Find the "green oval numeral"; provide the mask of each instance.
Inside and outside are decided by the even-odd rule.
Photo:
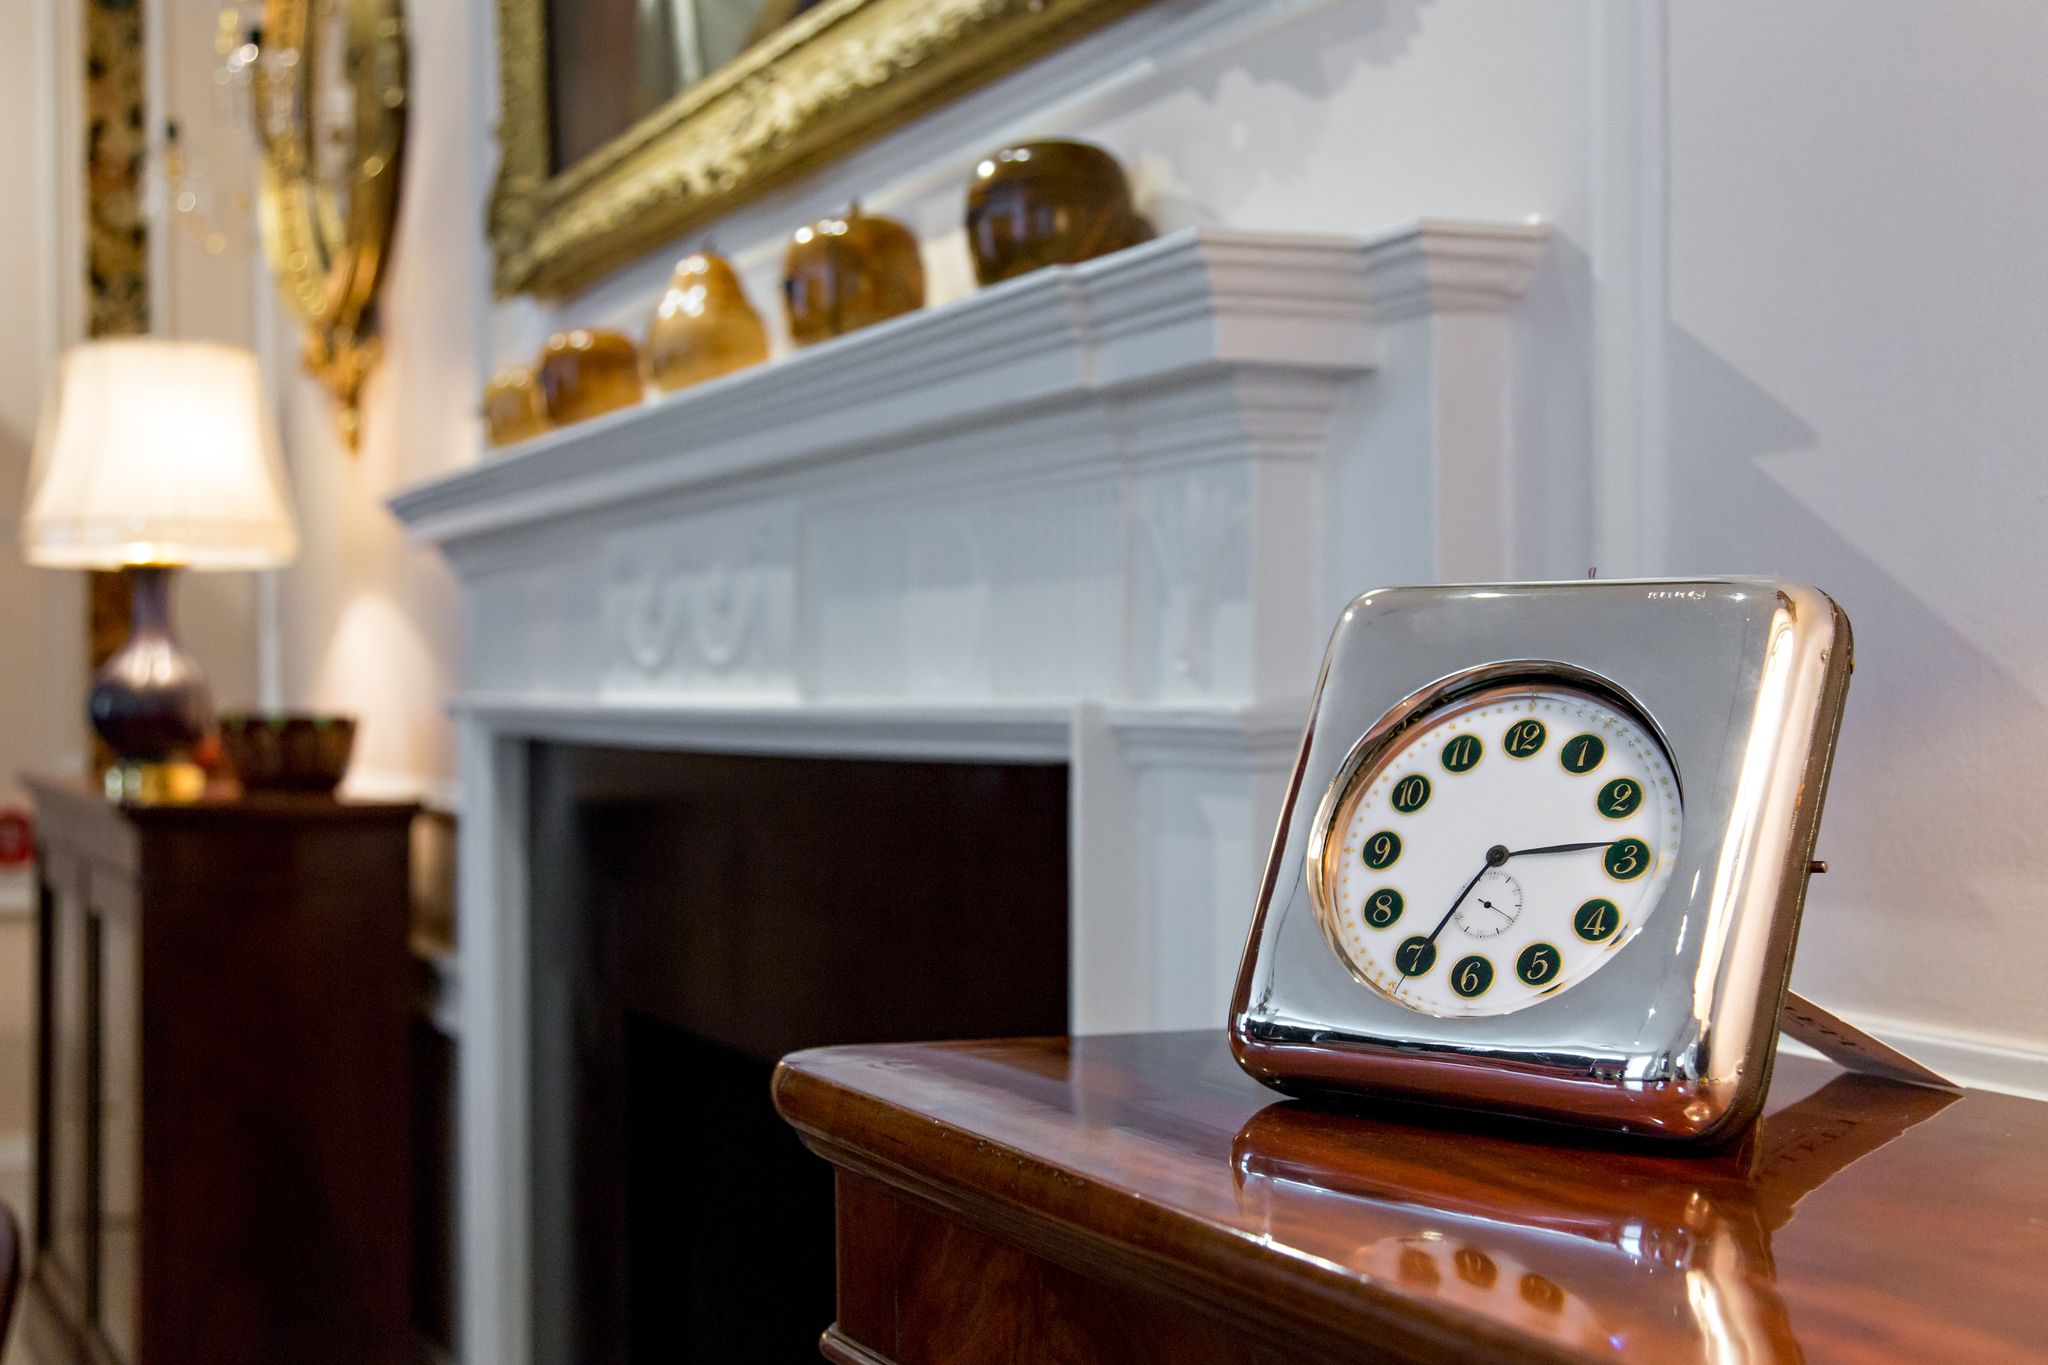
[[[1477,765],[1483,753],[1483,743],[1476,735],[1460,734],[1449,741],[1443,748],[1441,759],[1444,769],[1454,773],[1466,773]]]
[[[1598,736],[1590,733],[1581,733],[1570,740],[1560,749],[1560,762],[1566,770],[1575,774],[1584,774],[1599,766],[1604,757],[1605,749],[1604,741]]]
[[[1627,881],[1637,878],[1649,869],[1652,859],[1651,847],[1643,840],[1631,837],[1616,841],[1606,849],[1603,860],[1607,873],[1616,880]]]
[[[1437,954],[1436,946],[1426,937],[1418,935],[1404,940],[1395,951],[1395,963],[1398,970],[1406,977],[1416,977],[1428,972],[1433,965]]]
[[[1638,779],[1624,777],[1611,780],[1602,787],[1596,799],[1596,807],[1602,815],[1610,819],[1623,819],[1634,813],[1640,807],[1642,799],[1642,786]]]
[[[1398,836],[1391,831],[1379,831],[1366,841],[1361,855],[1366,866],[1374,870],[1383,870],[1393,864],[1400,856],[1401,842]]]
[[[1503,749],[1511,758],[1526,758],[1532,756],[1541,750],[1547,738],[1547,729],[1541,721],[1530,718],[1517,721],[1506,730],[1503,737]]]
[[[1471,955],[1459,960],[1452,969],[1451,984],[1455,993],[1464,998],[1474,998],[1484,993],[1490,986],[1493,979],[1494,971],[1489,960],[1481,955]]]
[[[1484,1290],[1492,1288],[1497,1280],[1498,1272],[1495,1262],[1484,1252],[1472,1247],[1462,1247],[1454,1254],[1453,1263],[1460,1278],[1476,1288]]]
[[[1612,937],[1620,926],[1621,918],[1619,908],[1613,901],[1603,898],[1594,898],[1583,903],[1574,914],[1573,927],[1578,936],[1587,942],[1603,942]]]
[[[1382,929],[1390,926],[1400,918],[1404,908],[1404,901],[1400,892],[1391,888],[1384,888],[1374,893],[1365,903],[1364,918],[1372,927]]]
[[[1518,1291],[1524,1302],[1541,1311],[1556,1313],[1562,1311],[1566,1303],[1566,1292],[1553,1282],[1536,1273],[1524,1273],[1519,1282]]]
[[[1516,969],[1519,979],[1530,986],[1541,986],[1552,980],[1558,973],[1561,967],[1561,955],[1556,947],[1546,942],[1536,942],[1526,947],[1517,958]]]
[[[1431,785],[1428,778],[1420,774],[1411,774],[1400,779],[1393,788],[1392,803],[1395,810],[1401,813],[1413,813],[1420,810],[1428,802],[1431,792]]]

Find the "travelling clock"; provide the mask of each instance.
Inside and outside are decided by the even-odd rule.
[[[1847,617],[1817,589],[1755,579],[1392,589],[1367,594],[1349,605],[1332,638],[1243,961],[1230,1021],[1234,1052],[1248,1072],[1287,1092],[1356,1091],[1709,1144],[1737,1133],[1760,1111],[1780,1028],[1859,1069],[1927,1085],[1942,1079],[1787,991],[1793,948],[1852,661]]]

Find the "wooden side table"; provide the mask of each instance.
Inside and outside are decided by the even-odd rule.
[[[283,796],[153,807],[117,807],[80,782],[30,780],[38,818],[38,1147],[34,1259],[23,1327],[41,1365],[78,1361],[101,1365],[410,1365],[409,838],[414,807]]]
[[[817,1050],[788,1057],[775,1079],[780,1111],[838,1171],[838,1317],[822,1341],[829,1360],[862,1365],[1068,1365],[1397,1361],[2048,1362],[2048,1161],[2048,1105],[1979,1091],[1956,1095],[1888,1086],[1793,1056],[1780,1059],[1766,1119],[1738,1148],[1706,1158],[1381,1107],[1365,1117],[1282,1100],[1236,1070],[1220,1028],[1212,1032]]]

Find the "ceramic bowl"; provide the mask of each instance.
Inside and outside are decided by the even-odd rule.
[[[276,713],[229,713],[220,717],[219,728],[222,750],[247,792],[281,791],[329,794],[337,788],[348,769],[357,723],[353,717],[329,714],[280,712]]]

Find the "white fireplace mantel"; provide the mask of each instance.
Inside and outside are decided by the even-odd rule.
[[[1076,1031],[1220,1025],[1257,880],[1329,624],[1348,597],[1387,580],[1504,577],[1511,365],[1508,321],[1547,239],[1543,227],[1426,220],[1367,240],[1190,230],[1078,267],[1047,270],[533,442],[392,500],[412,539],[440,547],[463,587],[461,954],[464,1340],[470,1361],[528,1365],[526,773],[530,743],[557,742],[740,752],[1066,762],[1071,777],[1071,1022]]]

